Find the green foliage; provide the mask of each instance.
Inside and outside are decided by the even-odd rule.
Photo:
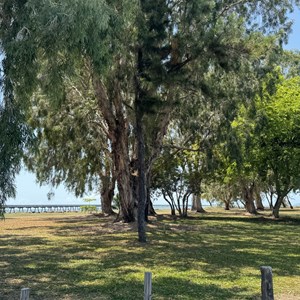
[[[19,108],[15,106],[11,103],[5,104],[5,97],[3,103],[0,102],[0,217],[3,216],[4,211],[3,206],[8,198],[11,198],[15,196],[15,191],[14,180],[16,175],[20,169],[22,154],[25,144],[29,144],[30,135],[31,135],[27,127],[23,124],[24,116],[20,112]]]
[[[34,144],[25,154],[25,162],[27,167],[36,173],[37,179],[41,184],[46,183],[56,187],[60,184],[64,184],[68,190],[74,192],[77,196],[82,195],[86,192],[96,190],[98,191],[99,185],[99,177],[103,172],[106,163],[111,161],[110,154],[108,147],[108,142],[97,107],[97,103],[92,88],[92,84],[88,74],[88,67],[76,70],[77,79],[64,78],[64,84],[67,90],[64,103],[59,107],[53,107],[47,96],[41,93],[36,93],[31,101],[31,106],[28,112],[28,122],[35,134]]]
[[[300,78],[297,77],[285,80],[277,86],[277,90],[275,94],[270,97],[264,98],[265,101],[259,105],[260,111],[260,115],[265,117],[264,125],[261,129],[260,134],[260,139],[259,144],[261,152],[261,160],[264,166],[272,170],[274,177],[274,185],[276,185],[277,192],[281,194],[285,194],[291,189],[298,190],[300,181],[299,174],[297,167],[300,161],[299,143],[300,139],[299,135],[300,129],[300,125],[299,121],[300,115],[300,97],[299,90]]]
[[[96,198],[84,198],[83,200],[84,202],[88,202],[88,203],[92,202],[96,200]]]
[[[220,136],[222,141],[226,140],[234,155],[238,154],[237,137],[230,125],[238,110],[240,101],[249,100],[258,87],[257,77],[274,57],[286,37],[290,26],[287,15],[299,1],[286,0],[260,1],[180,1],[148,0],[140,1],[116,0],[112,1],[80,0],[53,1],[49,0],[2,0],[0,8],[0,31],[1,49],[5,56],[3,65],[5,77],[3,84],[5,93],[20,103],[23,111],[30,114],[36,109],[38,113],[31,124],[39,135],[35,152],[38,156],[36,170],[41,166],[38,176],[40,181],[51,181],[55,185],[64,181],[80,195],[86,183],[91,184],[99,166],[107,164],[99,158],[114,141],[112,132],[116,133],[116,125],[123,119],[131,137],[134,133],[135,115],[140,113],[140,121],[149,127],[151,145],[146,146],[150,162],[159,153],[161,143],[157,141],[165,134],[169,120],[162,122],[165,116],[169,117],[176,103],[186,104],[181,98],[188,99],[195,91],[194,104],[209,107],[204,114],[206,121],[210,111],[215,113],[216,126],[210,142],[218,140],[214,136]],[[266,32],[271,37],[272,45],[271,49],[256,44]],[[95,80],[102,85],[107,97],[96,93]],[[68,105],[75,115],[74,129],[71,125],[72,121],[67,117]],[[78,100],[74,94],[76,90],[84,93],[83,99]],[[89,78],[88,85],[82,88],[81,78]],[[51,148],[50,160],[40,161]],[[102,124],[95,131],[91,124],[96,121]],[[203,143],[199,136],[190,144]],[[262,56],[262,49],[267,49],[267,58]],[[99,119],[95,119],[95,108],[97,106]],[[207,148],[210,156],[213,151],[210,144]],[[94,151],[96,159],[94,164],[91,156]],[[73,172],[70,164],[76,164]],[[79,140],[84,131],[88,133]],[[82,166],[85,172],[78,173]],[[88,138],[93,146],[89,148]],[[123,156],[129,156],[129,151]],[[104,139],[103,128],[106,134]],[[135,99],[136,105],[132,106]]]
[[[83,212],[87,212],[92,213],[90,212],[95,212],[97,211],[97,207],[93,205],[89,205],[91,204],[87,205],[80,206],[80,211]],[[95,198],[83,198],[83,201],[89,203],[90,203],[96,200]]]
[[[80,206],[80,211],[82,212],[86,212],[90,213],[95,212],[97,211],[97,207],[92,205],[82,205],[84,206]]]
[[[291,190],[295,191],[299,189],[300,180],[297,167],[300,162],[299,141],[299,114],[300,110],[299,85],[300,81],[298,76],[286,80],[282,74],[279,66],[266,76],[262,84],[260,96],[257,96],[253,105],[254,109],[241,106],[238,117],[232,123],[232,128],[235,132],[240,145],[241,161],[238,165],[238,169],[234,170],[230,173],[228,178],[229,182],[255,183],[256,187],[262,190],[267,190],[271,189],[276,191],[277,199],[277,209],[279,209],[281,201]]]

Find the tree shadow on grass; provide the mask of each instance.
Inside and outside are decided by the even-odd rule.
[[[149,243],[142,246],[136,242],[135,225],[121,224],[113,226],[109,221],[88,216],[87,218],[58,218],[54,221],[56,226],[48,225],[49,237],[34,237],[29,228],[27,235],[3,235],[0,242],[1,252],[2,271],[5,275],[0,280],[0,300],[18,299],[20,287],[29,286],[32,290],[32,299],[130,299],[141,298],[143,293],[143,272],[150,269],[153,273],[153,287],[154,299],[257,299],[257,294],[249,291],[245,285],[239,287],[238,282],[242,277],[250,282],[254,278],[259,292],[259,265],[271,265],[279,275],[299,276],[297,234],[297,223],[288,227],[284,224],[274,225],[273,220],[267,222],[253,221],[248,218],[232,218],[229,222],[227,217],[211,216],[213,222],[194,220],[173,220],[152,222],[148,229]],[[245,274],[243,269],[252,269]]]

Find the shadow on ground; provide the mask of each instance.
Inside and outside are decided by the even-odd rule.
[[[150,270],[153,274],[153,299],[259,299],[260,281],[259,265],[271,265],[278,276],[300,279],[299,257],[299,218],[284,218],[278,222],[268,219],[215,214],[175,220],[166,215],[152,220],[148,227],[149,244],[141,246],[136,241],[135,225],[130,224],[114,223],[112,218],[105,218],[88,215],[56,216],[43,218],[39,228],[34,226],[35,222],[31,220],[30,226],[25,225],[13,230],[9,225],[0,230],[0,265],[2,275],[0,281],[0,300],[18,299],[20,289],[25,286],[32,288],[31,300],[44,299],[85,299],[141,299],[143,294],[143,273]]]

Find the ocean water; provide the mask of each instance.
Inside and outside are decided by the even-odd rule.
[[[36,183],[36,179],[34,174],[30,173],[23,169],[20,173],[16,178],[16,192],[17,190],[16,198],[12,198],[7,201],[6,205],[80,205],[85,205],[89,204],[84,201],[84,197],[77,198],[72,194],[70,193],[62,186],[54,189],[49,186],[41,186]],[[157,210],[162,209],[169,209],[169,206],[166,201],[162,198],[161,198],[154,201],[153,205]],[[300,194],[290,194],[290,200],[293,206],[300,206]],[[96,200],[90,203],[92,205],[96,205],[100,204],[100,200],[99,195],[95,194],[92,194],[85,196],[90,198],[90,197]],[[50,192],[54,192],[50,200],[48,199],[47,194]],[[202,203],[204,207],[210,204],[204,201]],[[268,207],[268,203],[264,201],[265,206]]]

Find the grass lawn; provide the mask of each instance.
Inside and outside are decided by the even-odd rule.
[[[145,270],[153,273],[153,299],[260,299],[260,265],[272,265],[276,300],[300,299],[300,209],[283,211],[281,220],[277,220],[246,216],[239,210],[227,212],[220,210],[209,210],[207,214],[199,215],[192,213],[188,219],[173,219],[166,215],[161,214],[148,225],[148,234],[149,244],[139,246],[134,226],[130,224],[112,223],[113,218],[98,217],[90,214],[76,213],[8,214],[5,221],[0,221],[0,300],[19,300],[20,288],[31,287],[31,300],[41,300],[54,299],[61,300],[118,299],[143,299],[143,278]]]

